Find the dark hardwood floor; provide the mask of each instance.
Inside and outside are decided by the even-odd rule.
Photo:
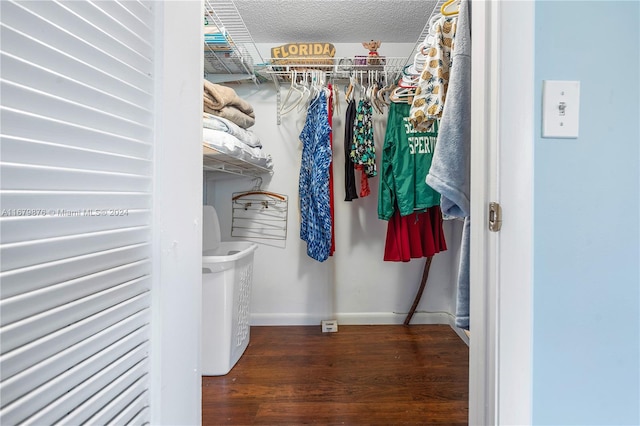
[[[225,376],[202,378],[203,425],[293,425],[312,424],[335,425],[466,425],[468,410],[468,348],[448,325],[339,326],[338,333],[322,333],[319,326],[252,327],[249,346],[234,368]]]

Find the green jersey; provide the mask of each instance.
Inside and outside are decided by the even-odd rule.
[[[423,211],[440,203],[440,194],[426,184],[425,180],[430,168],[437,138],[437,121],[429,130],[424,132],[415,130],[410,122],[410,105],[406,103],[395,103],[391,102],[389,111],[382,156],[380,171],[378,207],[378,218],[389,221],[397,207],[402,217],[418,211]]]

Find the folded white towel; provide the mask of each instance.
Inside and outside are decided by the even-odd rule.
[[[251,147],[262,147],[261,141],[257,135],[250,130],[242,128],[235,123],[222,117],[204,112],[203,115],[203,127],[226,132],[238,138],[242,142]]]

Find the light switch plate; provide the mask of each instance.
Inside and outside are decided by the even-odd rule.
[[[579,131],[580,81],[559,81],[543,80],[542,113],[542,137],[547,138],[577,138]]]

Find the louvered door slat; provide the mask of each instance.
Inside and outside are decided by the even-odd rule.
[[[72,346],[78,341],[88,338],[105,329],[107,324],[113,324],[139,312],[149,305],[149,301],[144,295],[140,295],[119,305],[102,312],[64,329],[3,355],[0,360],[3,365],[2,375],[10,375],[22,371]],[[87,357],[91,356],[96,349],[95,345],[87,348],[82,348],[81,355]],[[3,404],[8,402],[3,396]],[[4,409],[3,411],[3,422],[4,420]]]
[[[33,209],[42,209],[47,207],[64,210],[74,210],[83,207],[95,209],[106,209],[111,207],[124,206],[136,209],[148,208],[151,204],[151,198],[150,194],[144,192],[124,191],[62,191],[58,190],[54,191],[13,191],[8,190],[3,191],[2,210]],[[129,167],[130,165],[123,164],[123,167]]]
[[[152,4],[149,2],[138,1],[133,1],[121,2],[118,4],[137,20],[141,22],[143,26],[148,26],[148,22],[152,22]]]
[[[151,170],[151,160],[100,151],[73,147],[45,142],[5,137],[2,142],[7,153],[3,158],[3,162],[19,164],[34,164],[40,166],[65,167],[75,167],[79,164],[96,164],[91,170],[127,173],[138,173],[147,176]],[[3,203],[3,209],[10,208]]]
[[[149,423],[145,420],[149,418],[149,410],[148,406],[147,406],[133,417],[127,424],[130,425],[143,425],[145,426],[149,424]]]
[[[9,109],[3,106],[0,112],[0,118],[3,124],[1,130],[4,135],[20,137],[35,140],[104,151],[117,154],[134,156],[140,158],[151,158],[151,145],[146,141],[133,138],[109,131],[99,131],[83,125],[77,122],[77,118],[69,117],[67,121],[50,119],[50,118],[13,109]]]
[[[2,78],[13,83],[28,86],[55,96],[65,97],[71,101],[91,105],[100,104],[102,109],[107,113],[118,114],[132,119],[138,122],[150,125],[149,116],[150,111],[114,94],[80,81],[75,80],[67,75],[43,67],[15,56],[3,53],[1,59]]]
[[[7,189],[40,190],[74,190],[81,191],[90,188],[96,190],[109,191],[122,190],[143,191],[149,189],[151,182],[148,176],[125,173],[99,171],[87,169],[74,169],[10,163],[2,163],[3,169],[3,181]]]
[[[92,33],[84,34],[88,37],[96,37],[113,39],[139,53],[143,56],[148,56],[141,52],[146,52],[150,50],[151,29],[148,24],[150,17],[148,9],[144,12],[146,16],[141,16],[142,22],[136,18],[129,19],[130,12],[126,9],[121,7],[116,8],[111,5],[101,4],[106,2],[97,2],[93,3],[81,2],[66,2],[65,7],[81,15],[90,22],[97,29]]]
[[[93,16],[77,13],[74,9],[73,4],[65,3],[55,3],[51,2],[44,6],[40,6],[37,11],[39,16],[62,28],[74,28],[73,35],[83,41],[88,46],[115,58],[134,69],[144,69],[150,66],[151,60],[142,53],[148,48],[151,29],[131,15],[123,13],[119,15],[120,20],[130,20],[128,27],[136,27],[132,33],[128,31],[124,33],[120,31],[115,31],[113,26],[96,7],[82,7],[82,2],[74,8],[79,7],[88,12],[93,12]],[[141,37],[148,37],[140,46],[137,51],[135,47]]]
[[[57,213],[37,217],[19,218],[7,218],[3,220],[3,226],[6,230],[2,236],[2,243],[11,243],[32,240],[39,237],[46,238],[55,238],[94,233],[98,232],[139,226],[148,222],[150,213],[148,210],[131,210],[116,206],[105,211],[86,209]]]
[[[149,399],[148,391],[144,391],[144,392],[138,395],[135,400],[134,400],[116,416],[107,423],[110,426],[123,426],[129,424],[139,413],[143,411],[148,404],[148,397]]]
[[[96,425],[109,425],[113,423],[115,419],[122,411],[130,408],[139,397],[141,402],[144,402],[147,397],[148,399],[147,384],[147,377],[142,377],[134,382],[123,391],[118,392],[111,402],[87,420],[87,424]]]
[[[107,290],[120,283],[132,281],[148,274],[150,269],[150,263],[147,259],[140,261],[120,266],[89,275],[45,287],[45,288],[26,293],[0,301],[0,324],[4,326],[72,302],[87,296]]]
[[[72,54],[62,51],[44,40],[35,39],[13,26],[3,25],[0,34],[7,45],[5,52],[61,74],[66,75],[73,79],[105,91],[112,91],[118,96],[137,104],[146,105],[145,101],[151,101],[152,87],[150,82],[141,86],[140,81],[130,82],[106,71],[101,66],[93,65],[92,61],[86,62]],[[143,80],[142,76],[137,80]]]
[[[79,0],[33,1],[4,0],[0,2],[0,194],[0,366],[0,424],[78,424],[88,421],[148,424],[150,411],[148,392],[151,302],[153,191],[155,148],[154,132],[156,104],[155,15],[153,3]]]
[[[7,275],[21,272],[23,271],[14,271],[19,268],[37,267],[50,262],[57,262],[54,266],[61,266],[57,270],[65,271],[76,267],[74,261],[89,255],[99,255],[104,251],[123,248],[144,243],[147,239],[149,234],[149,227],[131,227],[133,228],[118,229],[98,232],[91,234],[85,234],[10,244],[2,244],[0,251],[3,269],[8,270]],[[5,281],[3,280],[2,292],[5,292]],[[26,287],[31,282],[23,281]],[[147,249],[145,255],[149,255]]]
[[[64,393],[59,392],[55,395],[56,399],[45,407],[37,411],[26,420],[26,424],[38,425],[43,423],[43,419],[54,419],[52,422],[61,418],[85,401],[89,395],[93,395],[108,385],[115,377],[120,376],[146,355],[147,346],[138,346],[108,364],[97,364],[102,368],[91,375],[83,374],[87,367],[92,367],[93,359],[81,364],[67,375],[59,379],[57,378],[52,381],[56,389],[69,389]]]
[[[4,391],[10,402],[5,409],[6,421],[13,419],[20,421],[28,417],[33,417],[32,421],[44,418],[60,418],[74,407],[109,384],[112,380],[145,358],[148,352],[147,343],[139,344],[140,339],[147,331],[140,323],[144,318],[139,317],[126,320],[120,325],[107,332],[99,334],[84,345],[94,344],[96,339],[101,339],[99,344],[105,347],[91,357],[78,359],[79,348],[72,348],[33,367],[8,381]],[[129,329],[135,326],[140,327],[130,334]]]
[[[35,341],[41,336],[74,326],[95,312],[101,312],[110,308],[118,306],[148,290],[148,281],[144,278],[137,279],[110,287],[105,290],[46,311],[17,322],[2,326],[0,333],[2,339],[4,351],[9,351]]]
[[[43,40],[52,48],[72,56],[79,61],[86,63],[98,62],[104,72],[120,80],[125,81],[148,92],[152,90],[150,79],[143,71],[134,68],[113,55],[82,39],[80,35],[71,33],[60,26],[77,27],[77,22],[64,22],[66,17],[61,13],[62,9],[53,12],[50,14],[59,19],[59,23],[48,20],[37,14],[45,11],[53,3],[46,3],[38,6],[35,12],[27,9],[28,3],[21,3],[19,7],[12,2],[7,5],[7,13],[14,19],[7,20],[7,25],[17,32],[25,34],[29,33],[39,40]],[[150,61],[146,62],[144,69],[150,69]]]
[[[119,134],[125,134],[141,140],[148,135],[151,130],[148,123],[140,123],[117,113],[110,113],[102,109],[95,108],[91,103],[81,103],[74,100],[38,90],[34,88],[3,79],[0,89],[4,96],[8,96],[9,100],[4,104],[9,108],[22,111],[28,111],[33,114],[44,116],[56,120],[63,120],[70,116],[82,116],[84,125],[98,131],[111,132]]]
[[[48,335],[8,353],[3,354],[0,360],[4,364],[1,372],[3,381],[71,347],[81,341],[107,330],[114,325],[145,310],[148,302],[143,296],[139,296],[118,306],[109,309],[79,323],[60,331]],[[88,357],[92,355],[95,348],[91,346],[84,348],[79,346],[82,350],[84,356]],[[9,402],[3,398],[3,403]]]
[[[109,407],[111,401],[130,387],[138,382],[142,389],[146,386],[146,372],[148,368],[145,361],[142,361],[121,375],[106,387],[79,406],[71,413],[54,424],[57,425],[76,425],[85,423],[90,424],[101,424],[99,423],[94,423],[88,422],[90,418],[101,410]]]

